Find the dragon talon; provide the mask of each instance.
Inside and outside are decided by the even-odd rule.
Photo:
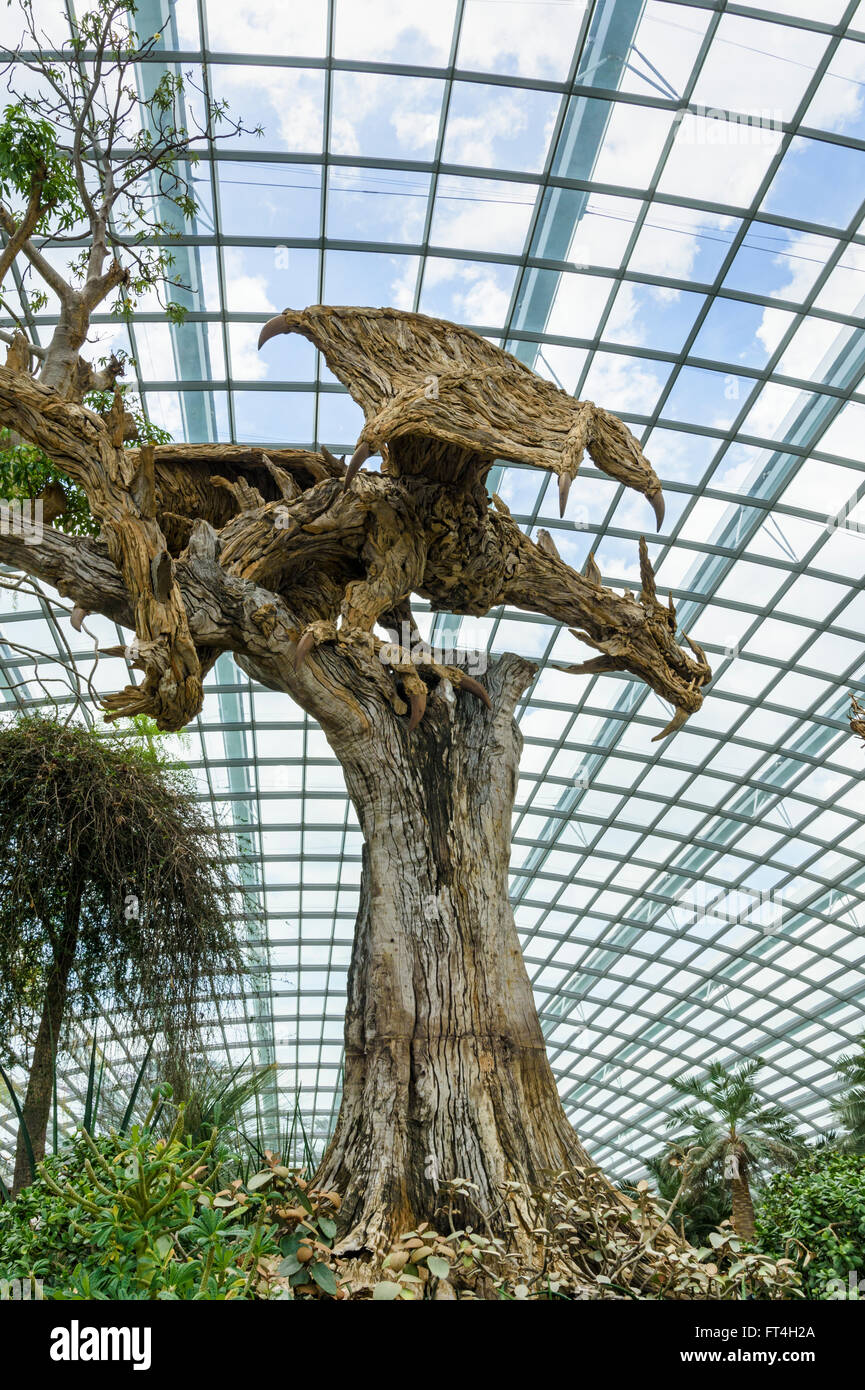
[[[294,665],[297,670],[301,669],[314,645],[315,645],[315,635],[310,631],[306,631],[301,637],[296,647],[295,652]]]
[[[460,688],[465,689],[481,700],[488,709],[492,710],[492,702],[487,689],[472,677],[461,673],[459,681]]]
[[[572,479],[566,472],[559,475],[558,489],[559,493],[559,499],[560,517],[564,517],[572,481]]]
[[[652,738],[652,742],[660,741],[680,730],[688,720],[689,713],[686,709],[678,708],[675,714],[669,723],[656,735]]]
[[[356,476],[362,466],[371,455],[372,451],[369,445],[364,441],[359,444],[351,458],[346,471],[344,479],[344,488],[347,490],[355,476]]]
[[[279,314],[268,321],[263,327],[260,333],[257,346],[259,351],[272,337],[288,332],[288,328],[284,314]]]
[[[658,492],[653,497],[649,498],[650,503],[656,519],[657,527],[657,531],[660,532],[665,516],[665,500],[662,492]]]
[[[413,732],[419,725],[425,713],[427,700],[426,690],[424,688],[423,692],[417,692],[409,694],[410,710],[410,716],[407,728],[408,733]]]

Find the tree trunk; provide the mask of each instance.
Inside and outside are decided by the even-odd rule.
[[[516,703],[535,671],[521,658],[505,656],[486,673],[493,710],[465,694],[450,702],[439,686],[418,729],[408,736],[404,720],[385,717],[367,735],[328,735],[341,762],[365,839],[360,908],[349,976],[343,1096],[337,1128],[316,1176],[316,1185],[337,1189],[343,1197],[341,1251],[381,1255],[397,1234],[435,1216],[442,1182],[457,1177],[474,1183],[473,1201],[487,1214],[502,1206],[499,1184],[512,1179],[540,1185],[547,1174],[588,1161],[563,1110],[548,1059],[507,893],[511,822],[522,740],[512,716]],[[515,1214],[513,1204],[493,1219],[500,1235]],[[480,1228],[478,1211],[461,1213]]]
[[[744,1173],[737,1179],[733,1179],[731,1183],[732,1207],[732,1220],[733,1228],[737,1236],[750,1240],[755,1236],[755,1217],[754,1208],[747,1177]]]
[[[47,978],[41,1018],[33,1050],[29,1075],[22,1111],[36,1161],[44,1158],[48,1122],[52,1097],[54,1061],[63,1020],[70,974],[74,961],[78,938],[83,886],[80,882],[71,886],[67,897],[63,923]],[[19,1130],[12,1192],[16,1194],[31,1182],[31,1171],[23,1131]]]

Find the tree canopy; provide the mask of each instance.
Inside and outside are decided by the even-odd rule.
[[[139,1026],[157,1026],[180,1043],[197,1026],[202,992],[212,980],[217,987],[235,969],[236,945],[230,920],[231,884],[213,832],[191,796],[188,779],[168,764],[150,744],[128,735],[106,737],[33,714],[0,730],[0,840],[5,848],[0,864],[0,1035],[7,1050],[14,1035],[31,1032],[41,1008],[45,978],[69,898],[81,887],[79,927],[71,981],[76,1008],[86,1011],[95,1006],[136,1008]]]

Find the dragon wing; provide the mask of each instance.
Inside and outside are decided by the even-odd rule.
[[[483,477],[496,459],[539,467],[557,474],[562,516],[570,488],[586,450],[599,469],[648,497],[660,528],[664,513],[661,484],[630,431],[617,417],[589,402],[580,402],[539,376],[519,360],[467,328],[427,316],[389,308],[335,307],[318,305],[299,311],[287,309],[264,325],[258,347],[279,333],[298,332],[310,340],[364,411],[366,421],[346,475],[346,486],[369,455],[381,451],[387,471],[396,476],[421,475],[442,483],[466,484],[472,477]]]

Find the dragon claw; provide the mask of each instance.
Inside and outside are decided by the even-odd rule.
[[[423,718],[426,709],[427,699],[426,687],[421,691],[409,693],[410,711],[410,718],[407,726],[407,730],[410,734],[417,728]]]
[[[295,654],[295,668],[300,669],[303,665],[307,657],[315,644],[315,637],[312,631],[307,630],[300,639],[296,647]]]
[[[488,692],[485,687],[472,677],[459,672],[457,683],[459,687],[466,690],[477,698],[480,699],[487,709],[492,709],[492,702]]]
[[[344,488],[347,490],[355,476],[359,471],[363,464],[371,455],[372,451],[369,445],[365,442],[361,442],[356,449],[348,465],[344,480]]]

